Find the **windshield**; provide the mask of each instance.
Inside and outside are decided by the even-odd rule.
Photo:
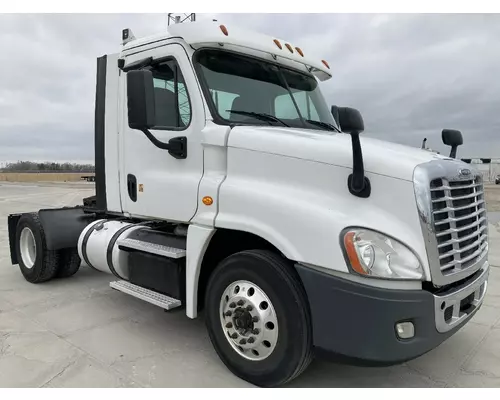
[[[266,61],[221,50],[203,50],[197,56],[196,60],[201,80],[210,96],[207,100],[210,104],[216,122],[221,123],[264,124],[315,129],[333,130],[338,127],[320,91],[318,82],[313,76],[282,67]]]

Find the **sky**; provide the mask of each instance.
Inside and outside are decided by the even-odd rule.
[[[426,136],[428,146],[443,153],[450,152],[441,142],[442,128],[462,130],[465,144],[458,149],[458,156],[464,158],[500,158],[500,14],[326,14],[197,14],[198,19],[215,18],[229,26],[236,24],[287,40],[308,52],[329,61],[334,77],[321,85],[327,104],[354,107],[360,110],[364,119],[366,136],[419,147]],[[93,144],[96,58],[104,54],[119,52],[122,28],[131,28],[137,38],[166,30],[167,14],[0,14],[0,162],[21,160],[93,162],[94,151]]]

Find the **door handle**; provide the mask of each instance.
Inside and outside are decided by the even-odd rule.
[[[132,201],[136,202],[137,200],[137,180],[134,174],[128,174],[127,177],[127,187],[129,196]]]

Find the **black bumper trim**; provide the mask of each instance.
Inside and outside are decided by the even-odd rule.
[[[340,361],[360,365],[389,365],[398,364],[418,357],[436,347],[462,327],[463,324],[445,333],[439,333],[435,327],[434,298],[432,294],[423,290],[399,290],[378,288],[364,285],[311,269],[298,264],[296,268],[301,278],[308,297],[312,318],[314,346],[322,353],[328,353]],[[415,338],[403,340],[398,338],[395,327],[397,322],[411,321],[415,327]]]

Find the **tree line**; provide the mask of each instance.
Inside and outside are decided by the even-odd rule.
[[[91,164],[86,164],[72,163],[66,162],[64,163],[50,162],[17,161],[8,163],[1,167],[0,171],[5,172],[79,172],[90,173],[95,172],[95,166]]]

